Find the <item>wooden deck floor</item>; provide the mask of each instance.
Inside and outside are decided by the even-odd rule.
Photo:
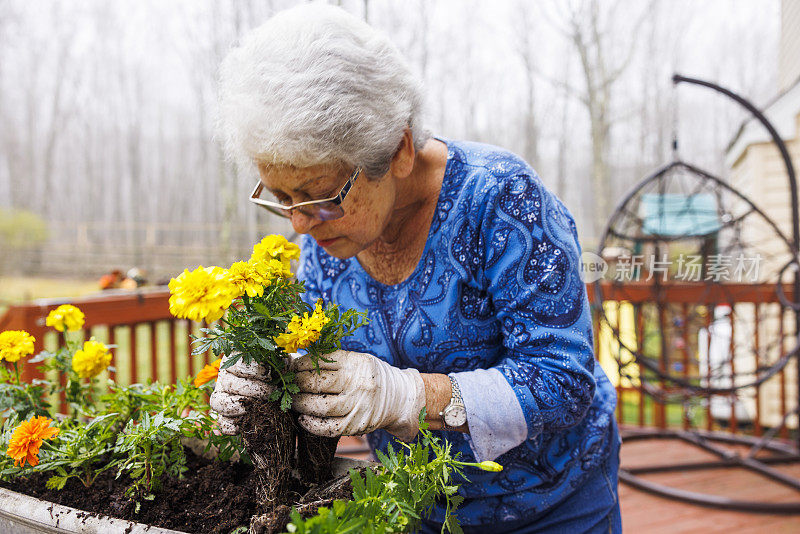
[[[684,503],[650,494],[620,483],[619,489],[624,532],[637,534],[718,533],[766,533],[771,534],[800,533],[800,515],[774,515],[725,511]],[[646,475],[645,479],[672,487],[740,499],[780,502],[800,502],[800,493],[747,470],[735,468]],[[716,459],[713,455],[675,439],[630,442],[622,445],[621,466],[630,468],[656,464],[663,464]],[[365,458],[363,441],[350,437],[340,441],[340,454],[355,457]],[[800,464],[772,467],[800,478]]]
[[[775,515],[726,511],[684,503],[650,494],[620,483],[620,498],[624,531],[634,533],[738,533],[800,533],[800,515]],[[642,477],[647,480],[680,489],[739,499],[772,502],[800,502],[800,492],[772,481],[749,470],[738,468],[726,468],[710,470],[651,474]],[[714,455],[675,439],[671,440],[654,440],[623,443],[621,454],[622,468],[629,468],[648,465],[710,460],[717,459]],[[800,477],[800,464],[771,466],[795,477]],[[745,447],[726,447],[732,450],[746,451]]]

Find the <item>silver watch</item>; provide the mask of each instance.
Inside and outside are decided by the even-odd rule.
[[[451,430],[465,424],[467,419],[467,415],[458,383],[452,376],[448,375],[451,383],[452,394],[449,404],[439,414],[442,418],[445,430]]]

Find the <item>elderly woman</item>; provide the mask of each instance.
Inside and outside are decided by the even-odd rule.
[[[251,200],[290,221],[303,239],[298,277],[305,281],[308,302],[321,299],[368,312],[370,323],[346,341],[318,375],[303,357],[296,361],[300,391],[292,404],[307,431],[326,436],[367,434],[372,449],[384,449],[393,439],[412,440],[418,432],[418,415],[424,406],[429,425],[468,460],[496,460],[506,468],[497,474],[469,470],[460,490],[465,499],[457,514],[466,532],[620,532],[617,490],[619,439],[614,419],[615,392],[593,357],[592,329],[585,287],[580,278],[580,250],[573,218],[527,163],[510,152],[490,145],[431,137],[421,124],[423,97],[420,84],[387,38],[341,9],[316,4],[283,11],[247,36],[227,57],[221,69],[221,121],[228,148],[240,161],[257,166],[261,179]],[[233,431],[243,398],[263,391],[253,373],[239,372],[214,393],[212,403],[227,428]],[[439,530],[444,511],[437,509],[422,530]]]

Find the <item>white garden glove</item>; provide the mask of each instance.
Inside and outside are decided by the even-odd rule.
[[[252,359],[250,364],[245,364],[241,359],[227,369],[220,369],[214,390],[210,399],[210,406],[218,415],[217,420],[221,434],[232,435],[238,433],[238,420],[245,413],[244,400],[252,398],[267,398],[275,389],[265,381],[266,369]],[[226,360],[223,357],[221,368]]]
[[[294,360],[291,365],[296,374],[296,382],[301,391],[293,397],[293,409],[301,414],[298,421],[306,430],[317,435],[332,437],[363,434],[381,428],[406,441],[413,439],[419,431],[419,414],[426,403],[425,388],[419,372],[414,369],[399,369],[369,354],[339,350],[325,356],[331,363],[319,361],[321,372],[317,373],[311,358],[307,355]]]

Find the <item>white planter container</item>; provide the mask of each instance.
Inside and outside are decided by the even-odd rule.
[[[70,507],[60,505],[8,490],[0,487],[0,533],[5,534],[77,533],[86,534],[180,534],[178,531],[151,526],[126,520],[100,516]],[[371,465],[370,462],[337,457],[334,461],[333,468],[334,477],[347,473],[349,469]]]

